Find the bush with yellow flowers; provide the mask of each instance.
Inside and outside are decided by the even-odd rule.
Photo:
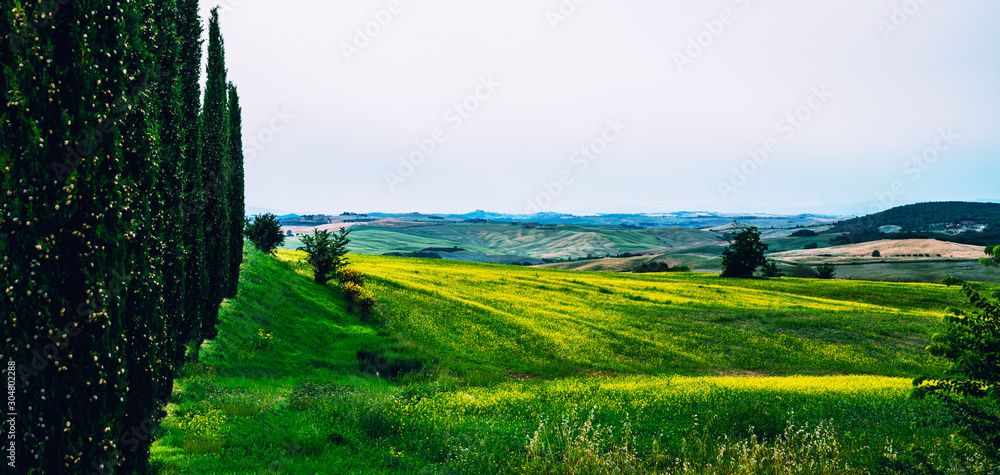
[[[343,266],[337,272],[337,278],[342,285],[346,283],[353,283],[359,286],[364,286],[365,275],[353,266]]]
[[[342,282],[341,287],[344,295],[349,304],[349,309],[356,308],[362,313],[366,313],[370,311],[374,308],[374,298],[371,292],[356,283],[347,281],[349,282]]]

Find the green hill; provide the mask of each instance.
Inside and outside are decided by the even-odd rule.
[[[965,463],[961,450],[947,443],[952,426],[910,426],[942,409],[934,402],[907,400],[911,377],[942,366],[921,350],[938,324],[941,308],[962,304],[956,291],[937,285],[797,280],[733,280],[698,274],[642,275],[591,273],[434,260],[351,255],[354,265],[366,274],[377,301],[375,313],[362,318],[347,311],[336,286],[313,284],[298,252],[279,251],[278,259],[247,249],[238,296],[223,305],[219,337],[203,348],[199,363],[186,366],[153,447],[154,467],[161,473],[653,473],[681,471],[683,464],[708,468],[701,473],[789,473],[787,460],[825,469],[813,473],[861,473],[885,457],[885,445],[925,441],[938,459],[951,464]],[[758,454],[749,459],[721,457],[743,450]]]
[[[952,202],[927,202],[896,207],[881,212],[840,222],[833,226],[831,232],[857,232],[877,229],[884,226],[899,226],[903,232],[922,232],[944,230],[943,225],[951,225],[967,222],[985,225],[1000,224],[1000,203]]]
[[[351,248],[353,252],[378,255],[393,252],[412,252],[431,247],[444,248],[458,246],[475,254],[449,255],[445,253],[440,257],[448,259],[509,263],[543,259],[562,259],[620,254],[630,252],[709,243],[722,239],[719,233],[687,228],[622,229],[568,225],[552,225],[538,226],[529,224],[491,223],[399,223],[389,226],[354,226]],[[298,239],[287,239],[284,249],[296,249],[300,244]]]

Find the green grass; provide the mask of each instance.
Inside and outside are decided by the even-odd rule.
[[[643,274],[593,273],[433,261],[356,256],[357,266],[373,278],[373,287],[383,303],[381,312],[396,332],[432,350],[447,364],[461,368],[487,368],[497,373],[526,373],[544,376],[578,374],[589,371],[636,372],[651,374],[723,374],[748,371],[769,374],[875,374],[913,376],[930,363],[921,347],[939,323],[942,308],[962,303],[956,292],[943,286],[789,279],[763,280],[721,279],[711,274]]]
[[[364,318],[348,312],[334,281],[324,287],[313,283],[297,252],[279,251],[279,260],[247,248],[237,297],[223,305],[217,339],[204,345],[199,362],[186,365],[153,448],[154,467],[161,473],[863,473],[893,458],[907,459],[902,447],[915,442],[931,450],[934,463],[977,468],[975,453],[952,435],[954,426],[910,424],[944,417],[937,402],[908,400],[909,377],[940,366],[921,352],[942,308],[962,303],[955,291],[938,285],[796,280],[731,280],[700,274],[635,275],[579,272],[425,260],[352,255],[353,264],[366,273],[378,301],[375,313]],[[358,349],[378,356],[366,363],[357,361]],[[389,377],[392,367],[408,367],[414,370]],[[763,374],[774,377],[731,377]]]

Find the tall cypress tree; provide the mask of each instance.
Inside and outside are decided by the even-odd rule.
[[[200,78],[202,57],[202,30],[198,0],[178,0],[177,33],[180,41],[178,62],[179,86],[182,94],[181,101],[181,155],[184,184],[182,210],[184,218],[184,247],[186,255],[186,267],[183,326],[181,340],[185,343],[192,343],[196,352],[202,340],[202,317],[208,306],[208,274],[205,257],[206,253],[203,188],[199,121],[201,106]]]
[[[164,249],[163,276],[165,318],[171,323],[170,331],[166,336],[172,343],[170,358],[177,362],[183,360],[185,345],[183,333],[186,290],[186,261],[184,241],[185,228],[183,220],[184,180],[183,132],[181,126],[181,94],[179,76],[179,41],[177,30],[178,13],[175,0],[150,1],[148,6],[155,21],[155,36],[149,44],[156,59],[156,103],[159,127],[156,142],[160,144],[159,157],[159,167],[162,180],[159,187],[162,207],[157,217],[158,229]],[[169,397],[170,384],[161,384],[161,400]]]
[[[230,136],[229,140],[230,182],[230,203],[229,207],[231,228],[230,233],[231,244],[230,249],[231,266],[230,271],[230,283],[226,297],[236,297],[241,263],[243,259],[243,229],[245,221],[244,172],[244,160],[242,142],[242,128],[241,109],[236,86],[229,82],[229,128]]]
[[[7,340],[0,359],[17,364],[17,461],[42,473],[84,473],[115,463],[116,436],[121,433],[122,396],[127,392],[123,362],[126,357],[123,341],[124,296],[128,288],[126,234],[128,226],[120,216],[125,195],[120,130],[122,105],[127,103],[123,1],[77,0],[73,2],[2,2],[5,35],[0,36],[5,100],[0,111],[4,139],[0,154],[4,195],[0,211],[0,248],[2,252],[0,315]]]
[[[229,252],[230,245],[229,184],[229,166],[228,135],[227,88],[223,40],[219,26],[218,7],[212,9],[209,24],[208,58],[206,72],[207,77],[201,122],[202,144],[201,154],[202,158],[204,195],[205,202],[204,211],[208,271],[209,279],[207,307],[202,319],[202,334],[204,338],[215,338],[219,307],[229,286],[230,259]]]

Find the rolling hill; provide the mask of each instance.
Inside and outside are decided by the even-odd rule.
[[[826,263],[841,265],[879,262],[934,261],[976,260],[983,256],[985,247],[954,243],[930,239],[904,239],[900,240],[884,240],[823,248],[792,250],[771,254],[767,257],[783,263],[817,264]],[[871,256],[876,250],[880,253],[879,257]]]
[[[942,412],[937,402],[909,400],[910,377],[943,367],[921,349],[937,326],[942,308],[963,303],[957,292],[939,285],[799,280],[736,280],[696,274],[642,275],[587,273],[435,260],[353,255],[354,265],[366,273],[378,304],[370,316],[348,312],[336,285],[315,285],[298,252],[279,251],[278,259],[247,248],[238,296],[221,307],[219,336],[204,347],[199,361],[186,366],[153,447],[153,467],[160,473],[656,473],[684,471],[685,466],[705,467],[706,473],[786,473],[788,459],[823,473],[862,473],[886,458],[886,445],[918,440],[934,452],[934,461],[961,467],[973,460],[954,443],[952,426],[912,424]],[[758,454],[748,459],[719,456],[742,451]]]

